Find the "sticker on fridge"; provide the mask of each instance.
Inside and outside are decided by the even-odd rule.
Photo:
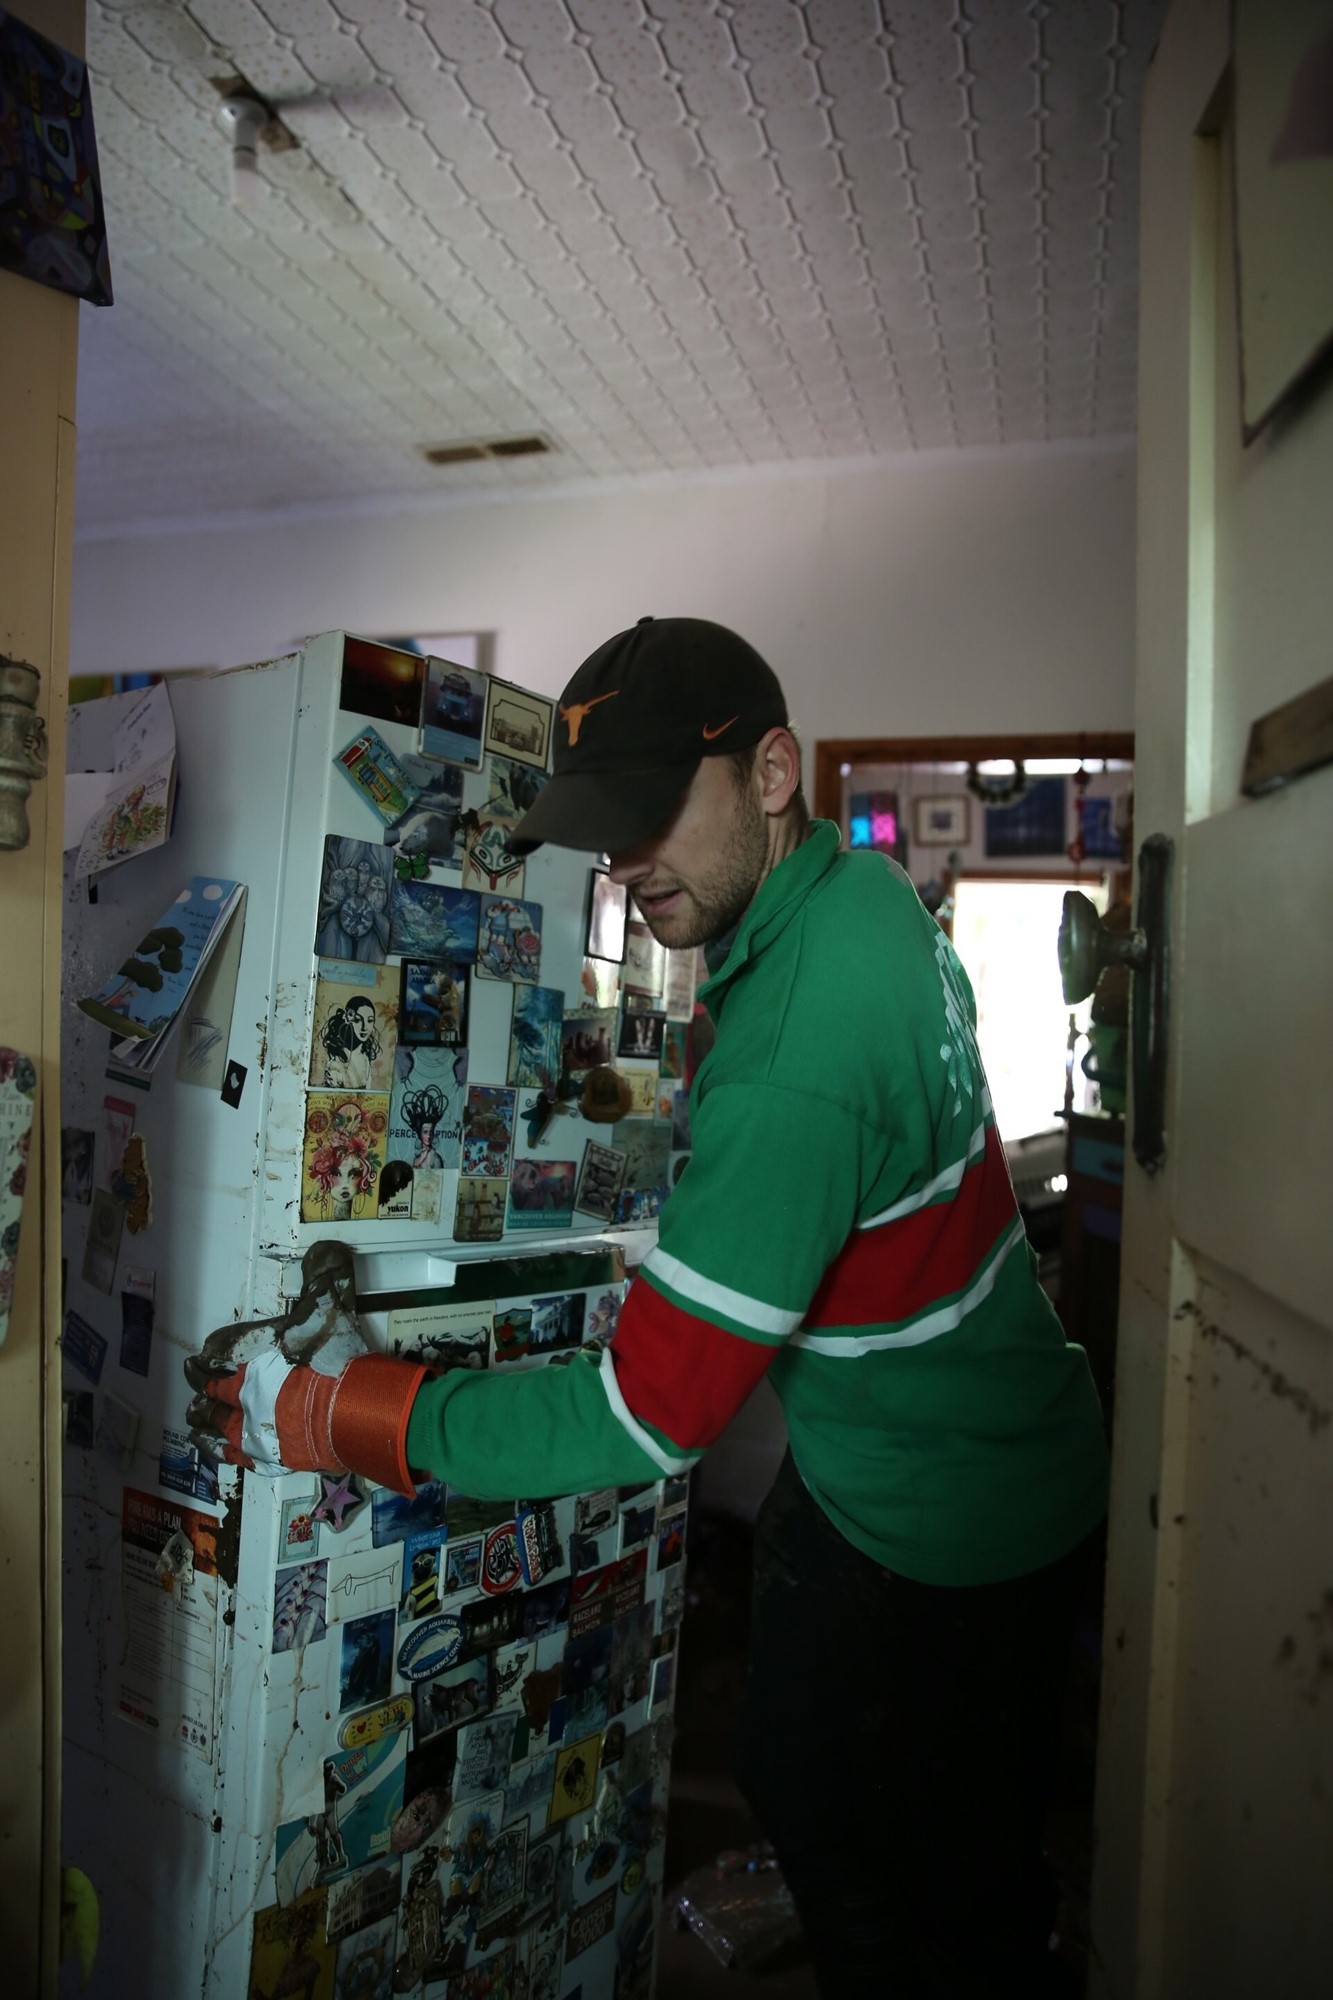
[[[518,1087],[541,1090],[553,1090],[560,1077],[564,997],[563,991],[547,987],[519,985],[515,988],[510,1037],[508,1082]]]
[[[396,1075],[390,1100],[387,1159],[404,1162],[414,1170],[456,1168],[461,1158],[463,1090],[466,1071],[466,1055],[447,1048],[406,1047],[399,1050]]]
[[[344,1095],[311,1091],[307,1096],[302,1178],[301,1219],[308,1222],[368,1220],[376,1217],[378,1180],[385,1156],[390,1100],[386,1094]]]
[[[486,978],[536,984],[540,977],[542,922],[542,905],[512,897],[483,895],[476,947],[477,972]]]
[[[487,702],[488,676],[441,658],[429,657],[425,663],[425,684],[420,716],[423,751],[429,756],[453,762],[472,769],[480,769],[482,762],[482,742]]]
[[[484,1368],[487,1363],[490,1326],[495,1304],[490,1301],[478,1301],[460,1305],[447,1304],[393,1309],[387,1314],[387,1350],[396,1357],[425,1362],[436,1370],[454,1367]]]
[[[499,1177],[507,1174],[513,1145],[516,1098],[515,1089],[475,1084],[468,1087],[463,1116],[461,1172],[467,1177]]]
[[[126,1720],[211,1762],[213,1755],[218,1593],[215,1518],[127,1486],[122,1493],[121,1593],[125,1622],[124,1649],[118,1666],[117,1711]]]
[[[393,1082],[400,983],[397,970],[383,965],[359,965],[352,961],[320,960],[317,973],[309,1082],[315,1086],[341,1091],[389,1091]]]
[[[520,1159],[515,1161],[510,1186],[507,1226],[512,1229],[554,1229],[568,1227],[572,1221],[577,1165],[573,1160]]]
[[[398,1041],[405,1047],[433,1046],[456,1048],[466,1046],[469,1002],[470,968],[462,962],[436,962],[424,959],[404,958],[401,969],[398,1015]]]
[[[389,949],[396,955],[446,964],[471,964],[477,953],[479,900],[476,893],[428,881],[394,880],[391,889]]]

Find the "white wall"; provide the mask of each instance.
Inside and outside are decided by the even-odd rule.
[[[238,664],[285,650],[311,632],[340,627],[368,635],[492,631],[498,673],[552,693],[594,645],[644,614],[709,616],[743,631],[777,669],[807,740],[845,735],[1132,727],[1133,452],[1117,447],[1093,452],[935,454],[861,468],[766,474],[410,511],[276,515],[200,531],[80,540],[74,568],[73,673]]]

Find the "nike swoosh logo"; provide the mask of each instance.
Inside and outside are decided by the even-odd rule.
[[[703,726],[702,733],[704,740],[713,741],[731,727],[738,718],[736,714],[726,722],[716,726]]]

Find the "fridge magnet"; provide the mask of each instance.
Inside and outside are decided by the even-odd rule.
[[[414,1685],[415,1738],[420,1745],[445,1732],[455,1730],[466,1723],[486,1716],[495,1706],[492,1673],[492,1655],[485,1654]]]
[[[464,1636],[463,1626],[456,1616],[437,1612],[414,1626],[399,1646],[396,1667],[399,1676],[414,1683],[435,1679],[450,1669],[458,1660]]]
[[[519,1642],[499,1649],[491,1656],[494,1687],[494,1707],[498,1710],[519,1710],[522,1706],[521,1691],[535,1657],[535,1650],[530,1643]]]
[[[220,1090],[221,1101],[230,1108],[239,1109],[244,1087],[248,1072],[246,1067],[236,1062],[228,1062]]]
[[[472,1590],[479,1585],[483,1542],[481,1536],[471,1536],[457,1542],[451,1539],[445,1548],[444,1589],[446,1596]]]
[[[652,1684],[650,1707],[655,1709],[669,1702],[671,1698],[674,1675],[674,1656],[668,1655],[655,1661],[653,1665]]]
[[[401,1601],[399,1608],[400,1621],[413,1621],[441,1611],[441,1570],[445,1531],[428,1531],[410,1536],[404,1542]]]
[[[383,846],[344,836],[325,836],[314,951],[318,957],[381,964],[390,948],[390,902],[393,880],[390,851]]]
[[[458,1751],[454,1777],[454,1797],[457,1804],[496,1795],[508,1780],[517,1717],[507,1715],[493,1717],[460,1727],[458,1738]],[[496,1798],[497,1809],[502,1808],[502,1799]]]
[[[454,1048],[466,1046],[470,979],[469,967],[459,962],[438,962],[405,957],[401,966],[397,1022],[397,1040],[406,1047],[431,1046]]]
[[[350,1619],[343,1624],[339,1687],[339,1709],[346,1710],[382,1700],[390,1693],[396,1619],[391,1609]]]
[[[532,1315],[530,1307],[510,1306],[497,1312],[494,1323],[494,1358],[497,1365],[525,1358],[528,1354]]]
[[[442,1371],[455,1367],[484,1368],[487,1361],[494,1302],[471,1302],[461,1305],[450,1304],[390,1309],[387,1316],[386,1335],[388,1352],[397,1357],[426,1362],[433,1369]]]
[[[313,1520],[340,1534],[355,1520],[365,1506],[367,1497],[361,1477],[349,1471],[335,1474],[319,1473],[321,1490],[312,1510]]]
[[[421,1169],[415,1171],[411,1191],[411,1215],[413,1220],[435,1226],[440,1222],[443,1204],[444,1176],[441,1169]]]
[[[563,1959],[564,1937],[562,1932],[552,1937],[540,1937],[537,1928],[545,1912],[553,1912],[560,1841],[555,1835],[529,1845],[525,1874],[525,1930],[531,1933],[528,1942],[528,2000],[559,2000]]]
[[[662,1503],[665,1511],[687,1506],[690,1476],[688,1471],[683,1473],[669,1476],[663,1481],[662,1492]]]
[[[439,763],[420,756],[406,755],[399,760],[405,776],[418,794],[415,802],[384,835],[385,844],[395,850],[395,861],[408,860],[424,874],[433,866],[456,868],[460,862],[460,819],[462,812],[463,772],[457,765]]]
[[[656,1568],[663,1570],[683,1560],[685,1541],[686,1511],[663,1513],[658,1523]]]
[[[581,1346],[587,1296],[582,1292],[533,1298],[529,1350],[534,1355],[545,1356]]]
[[[588,956],[617,964],[625,960],[628,911],[628,892],[625,886],[614,881],[606,870],[592,869],[589,875],[588,902],[585,949]]]
[[[387,1150],[389,1161],[404,1160],[415,1170],[457,1167],[461,1158],[463,1085],[456,1081],[456,1053],[450,1049],[411,1047],[400,1050],[390,1103]]]
[[[558,1533],[556,1510],[552,1503],[545,1501],[519,1508],[516,1517],[517,1545],[523,1580],[529,1586],[538,1585],[555,1571],[565,1566],[565,1552]]]
[[[684,950],[668,950],[665,1001],[665,1010],[670,1021],[689,1024],[694,1015],[699,953],[694,949]]]
[[[562,1689],[565,1702],[565,1735],[578,1740],[601,1730],[609,1719],[609,1699],[612,1639],[611,1627],[597,1628],[569,1644],[564,1655]]]
[[[462,1173],[466,1176],[495,1177],[507,1175],[513,1144],[516,1100],[514,1088],[472,1084],[468,1089],[464,1109],[462,1139]]]
[[[320,1524],[314,1512],[317,1495],[312,1494],[301,1498],[283,1500],[281,1506],[278,1549],[278,1564],[302,1559],[307,1560],[319,1554]]]
[[[617,1056],[638,1059],[654,1059],[660,1062],[666,1025],[665,1013],[653,1011],[627,1011],[621,1020],[617,1048]]]
[[[489,677],[480,671],[432,656],[425,661],[423,697],[420,710],[422,750],[430,757],[445,760],[472,769],[480,769]]]
[[[676,1568],[668,1578],[663,1588],[659,1604],[659,1614],[662,1631],[674,1631],[680,1626],[684,1611],[684,1568]]]
[[[98,1411],[94,1439],[95,1449],[123,1472],[130,1471],[140,1422],[140,1411],[108,1389],[102,1396]]]
[[[606,1010],[565,1015],[562,1027],[561,1063],[563,1071],[573,1083],[581,1083],[591,1069],[613,1063],[617,1019],[615,1010]]]
[[[326,1942],[326,1890],[316,1887],[285,1907],[274,1906],[254,1913],[248,1994],[257,1995],[300,1995],[302,2000],[332,2000],[337,1948]]]
[[[340,1546],[324,1543],[329,1567],[328,1596],[330,1622],[340,1622],[352,1616],[368,1616],[373,1613],[396,1612],[400,1594],[401,1560],[394,1551],[361,1546],[346,1554],[340,1553]]]
[[[115,1273],[125,1212],[108,1191],[95,1187],[92,1197],[82,1270],[83,1279],[97,1290],[110,1296],[114,1288]]]
[[[613,1288],[603,1292],[595,1298],[589,1293],[589,1311],[584,1333],[584,1345],[595,1342],[605,1345],[613,1337],[623,1301],[623,1289]]]
[[[685,1089],[680,1089],[671,1094],[670,1107],[671,1137],[670,1142],[673,1153],[688,1153],[692,1148],[690,1116],[690,1092]],[[673,1171],[673,1184],[678,1175]]]
[[[479,1581],[483,1590],[493,1596],[505,1594],[522,1581],[522,1568],[519,1557],[516,1524],[511,1520],[494,1527],[485,1537]]]
[[[488,792],[486,811],[491,817],[509,827],[516,825],[532,807],[549,781],[549,774],[545,769],[518,762],[508,757],[492,753],[487,764]]]
[[[452,1805],[452,1781],[456,1758],[456,1743],[452,1733],[441,1733],[426,1744],[418,1744],[408,1752],[405,1768],[403,1803],[390,1829],[390,1849],[398,1855],[413,1852],[423,1846],[442,1825]],[[400,1698],[407,1702],[410,1721],[415,1699],[414,1694]]]
[[[566,1935],[565,1962],[566,1967],[609,1934],[614,1928],[617,1888],[614,1884],[583,1907],[570,1913]]]
[[[387,828],[392,828],[420,799],[419,789],[411,782],[399,761],[376,729],[367,726],[336,755],[334,762]]]
[[[61,1134],[62,1198],[86,1206],[90,1203],[92,1190],[94,1134],[80,1128],[62,1127]]]
[[[328,1584],[326,1561],[310,1561],[276,1572],[272,1640],[272,1652],[295,1650],[323,1640],[327,1632]]]
[[[668,1020],[664,1028],[659,1064],[659,1073],[665,1081],[684,1085],[686,1058],[686,1025]]]
[[[447,964],[470,963],[477,955],[479,898],[474,892],[427,881],[394,881],[391,886],[391,912],[389,949],[393,954]]]
[[[343,1718],[338,1728],[337,1741],[340,1748],[351,1749],[362,1747],[381,1736],[407,1729],[413,1721],[413,1696],[409,1693],[401,1693]]]
[[[461,1242],[500,1241],[504,1231],[507,1180],[496,1177],[483,1178],[461,1178],[458,1184],[453,1233],[455,1240]]]
[[[144,1377],[149,1373],[155,1307],[153,1297],[135,1289],[123,1289],[121,1293],[122,1327],[119,1361],[121,1367]],[[127,1279],[135,1274],[127,1273]]]
[[[146,1142],[142,1134],[135,1132],[129,1137],[121,1162],[112,1172],[110,1192],[125,1212],[125,1225],[132,1235],[142,1232],[152,1221],[152,1186],[148,1166]]]
[[[614,1010],[618,1006],[621,982],[621,966],[589,956],[585,956],[582,962],[579,986],[579,999],[581,1007],[599,1011]]]
[[[625,992],[658,998],[662,993],[665,980],[666,962],[665,948],[659,944],[646,924],[638,920],[630,920],[626,927],[626,942],[622,981]]]
[[[479,1949],[514,1930],[524,1905],[525,1871],[528,1829],[525,1821],[504,1826],[491,1848],[478,1923],[476,1941]],[[512,1985],[495,1988],[497,1996],[512,1994]]]
[[[511,1230],[568,1228],[572,1222],[577,1163],[572,1160],[519,1159],[515,1161],[510,1181],[507,1225]]]
[[[392,1086],[398,1030],[400,973],[385,965],[359,965],[352,961],[320,960],[317,966],[309,1082],[314,1086],[346,1092],[387,1091]]]
[[[487,978],[537,984],[540,975],[542,907],[538,904],[502,896],[482,896],[476,958],[478,974]]]
[[[378,1178],[384,1160],[391,1099],[383,1092],[352,1096],[311,1091],[307,1096],[301,1201],[301,1221],[314,1222],[371,1219],[375,1216]]]
[[[61,1347],[65,1358],[94,1385],[99,1385],[108,1346],[106,1339],[74,1310],[68,1310],[65,1315]]]
[[[330,1885],[328,1913],[329,1940],[339,1939],[335,1975],[333,2000],[392,2000],[394,1968],[397,1954],[397,1910],[401,1891],[400,1870],[377,1867]]]
[[[625,1180],[617,1204],[615,1220],[621,1224],[648,1221],[659,1213],[668,1193],[671,1145],[671,1126],[654,1119],[627,1121],[616,1125],[613,1144],[626,1156]]]
[[[622,1555],[647,1546],[653,1538],[656,1524],[656,1506],[650,1503],[646,1505],[628,1507],[621,1513],[620,1542],[620,1551]]]
[[[626,1161],[623,1153],[587,1140],[579,1173],[574,1202],[575,1211],[608,1223],[613,1219],[616,1201],[623,1183]]]
[[[548,987],[520,985],[515,986],[507,1082],[518,1087],[540,1090],[553,1090],[560,1077],[564,997],[563,992]]]
[[[494,814],[489,808],[466,811],[460,818],[462,845],[462,886],[469,890],[522,896],[526,878],[525,858],[511,852],[507,843],[511,822]]]
[[[191,1496],[195,1494],[198,1461],[198,1453],[187,1433],[170,1427],[163,1427],[158,1466],[158,1483],[165,1488]]]
[[[373,1546],[380,1548],[406,1540],[410,1534],[446,1527],[446,1488],[442,1482],[428,1481],[418,1486],[415,1495],[407,1496],[383,1487],[373,1487],[371,1494]]]
[[[492,678],[489,687],[484,744],[486,751],[543,770],[548,764],[551,731],[554,714],[554,702],[510,683]]]
[[[348,634],[344,639],[339,706],[350,713],[415,728],[419,721],[426,662],[423,655]]]
[[[628,1117],[652,1118],[656,1115],[658,1107],[658,1072],[624,1068],[620,1072],[628,1091],[628,1101],[624,1115]]]
[[[561,1749],[557,1752],[552,1799],[548,1815],[548,1825],[553,1825],[590,1809],[594,1801],[598,1773],[601,1738],[599,1734],[593,1734]]]
[[[62,1394],[62,1421],[64,1442],[74,1448],[88,1451],[93,1448],[95,1432],[95,1396],[91,1390],[65,1390]]]
[[[275,1845],[275,1884],[279,1903],[287,1905],[311,1887],[388,1857],[390,1826],[402,1803],[406,1750],[406,1737],[400,1732],[378,1738],[366,1746],[325,1759],[323,1769],[324,1810],[277,1826]]]
[[[381,1171],[377,1191],[377,1211],[380,1220],[411,1219],[415,1176],[412,1166],[405,1159],[388,1160]]]
[[[539,1809],[544,1815],[550,1803],[553,1790],[557,1752],[551,1749],[543,1751],[512,1768],[504,1799],[504,1810],[507,1819],[517,1818]]]

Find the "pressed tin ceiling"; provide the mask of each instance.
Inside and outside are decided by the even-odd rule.
[[[521,493],[561,485],[952,449],[1088,442],[1130,434],[1135,412],[1138,91],[1166,0],[337,0],[89,0],[88,45],[117,304],[81,312],[77,511],[84,533],[284,506],[468,492]],[[299,144],[259,152],[264,198],[248,212],[233,207],[218,92],[239,77],[261,95]],[[548,453],[432,466],[424,448],[534,434]]]

